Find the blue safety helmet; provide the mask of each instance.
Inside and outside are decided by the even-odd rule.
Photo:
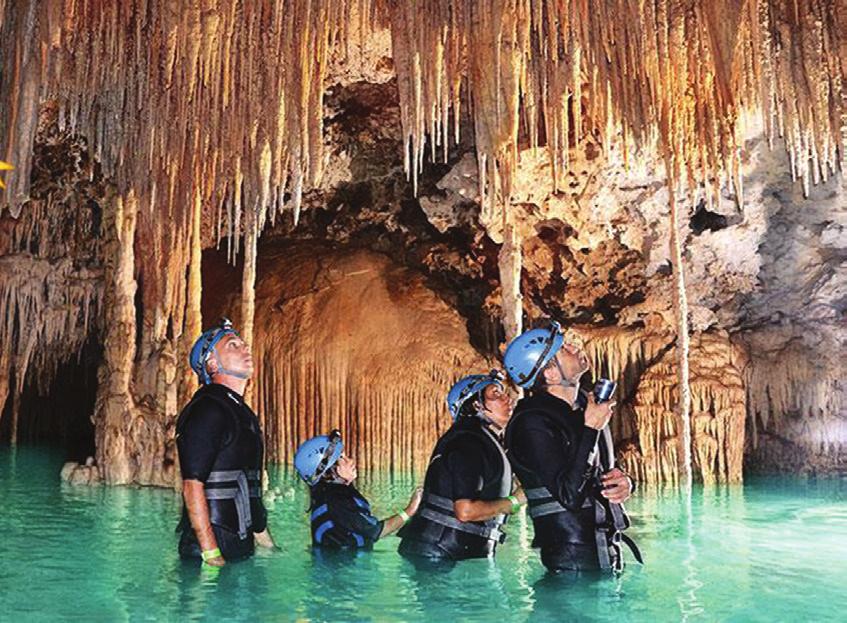
[[[218,342],[226,335],[230,334],[239,335],[228,318],[222,318],[217,325],[203,332],[195,342],[190,352],[189,358],[190,366],[197,375],[201,384],[211,384],[211,377],[206,368],[207,361],[212,354],[216,354],[215,348]],[[227,370],[219,365],[220,371],[238,378],[247,378],[242,374]]]
[[[318,483],[323,475],[337,462],[343,451],[343,444],[340,432],[334,429],[329,435],[316,436],[302,443],[297,450],[294,457],[294,466],[299,475],[310,487]]]
[[[503,382],[505,378],[503,374],[500,370],[493,370],[486,375],[478,374],[466,376],[454,384],[448,393],[446,400],[449,411],[454,421],[458,418],[461,408],[467,401],[473,397],[477,398],[481,404],[483,399],[482,392],[487,386],[495,384],[504,389]]]
[[[509,375],[516,384],[524,389],[533,386],[539,372],[551,361],[563,344],[564,338],[561,327],[558,322],[553,321],[549,328],[540,328],[527,331],[513,339],[507,347],[504,357],[504,365]]]

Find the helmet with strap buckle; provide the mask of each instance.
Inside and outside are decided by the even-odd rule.
[[[486,375],[480,374],[470,375],[461,379],[452,386],[446,398],[448,409],[454,421],[459,417],[462,406],[473,397],[477,398],[482,404],[482,393],[484,389],[490,385],[496,385],[504,389],[503,381],[505,380],[504,374],[499,370],[493,370]]]
[[[564,341],[564,337],[561,326],[558,322],[553,321],[549,328],[538,328],[527,331],[513,339],[507,347],[504,357],[504,365],[509,375],[516,384],[523,388],[530,388],[534,383],[539,373],[554,358]]]
[[[213,354],[218,362],[218,372],[243,379],[250,378],[246,374],[229,370],[222,366],[216,350],[216,346],[224,336],[231,334],[238,336],[238,332],[234,328],[232,322],[226,318],[221,318],[218,324],[202,333],[195,342],[190,352],[189,361],[192,370],[196,373],[201,384],[211,384],[211,376],[205,366]]]
[[[297,450],[294,457],[294,467],[302,479],[310,486],[317,484],[326,472],[333,467],[340,457],[343,451],[343,443],[340,431],[334,430],[328,435],[322,435],[314,437],[302,443]]]

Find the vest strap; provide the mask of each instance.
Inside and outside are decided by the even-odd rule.
[[[435,523],[463,532],[501,543],[505,540],[505,533],[499,530],[499,526],[482,526],[467,522],[463,522],[452,516],[447,515],[431,508],[424,508],[418,512],[418,515]]]
[[[227,484],[232,486],[205,488],[205,496],[207,500],[233,500],[235,504],[239,526],[238,533],[241,540],[247,539],[248,531],[252,526],[252,512],[250,502],[250,497],[257,498],[261,497],[261,491],[258,482],[259,470],[218,470],[210,473],[205,484]]]

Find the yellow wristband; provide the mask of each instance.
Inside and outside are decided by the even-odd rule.
[[[403,520],[404,524],[408,523],[409,519],[410,521],[410,517],[406,511],[404,510],[398,510],[397,515]]]
[[[201,557],[204,562],[221,556],[221,552],[219,548],[214,548],[214,549],[203,551],[201,553]]]

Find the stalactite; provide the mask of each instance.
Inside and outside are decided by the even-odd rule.
[[[253,354],[256,363],[254,401],[263,413],[269,460],[290,464],[296,446],[305,439],[337,427],[343,431],[348,449],[363,468],[423,469],[437,435],[451,424],[444,401],[446,391],[458,377],[476,371],[486,371],[493,362],[484,361],[468,344],[467,332],[459,316],[426,288],[421,278],[394,266],[383,256],[361,251],[335,251],[311,244],[263,250],[256,285],[256,311]],[[220,305],[222,310],[238,301],[234,296]]]
[[[681,421],[678,414],[679,390],[678,375],[679,361],[672,335],[630,330],[575,327],[575,331],[583,338],[595,378],[601,376],[615,380],[618,384],[616,395],[618,406],[611,425],[623,466],[640,482],[681,484],[685,478],[683,462],[681,458]],[[692,464],[702,482],[736,482],[741,481],[746,403],[743,378],[747,363],[745,350],[731,341],[727,335],[709,333],[692,337],[690,351],[691,379]]]
[[[523,311],[521,289],[521,241],[519,232],[513,224],[509,223],[504,226],[504,240],[499,254],[498,265],[500,277],[502,306],[502,320],[505,331],[505,338],[507,342],[521,333]]]
[[[454,97],[464,76],[473,118],[480,173],[480,196],[485,210],[507,205],[518,140],[518,116],[523,116],[528,146],[536,147],[539,124],[551,153],[554,190],[567,166],[567,146],[587,129],[602,134],[604,144],[619,139],[626,159],[628,141],[674,154],[692,190],[701,185],[709,198],[725,171],[740,202],[739,122],[742,109],[761,109],[767,127],[777,127],[786,138],[796,173],[805,180],[833,172],[844,157],[845,110],[844,52],[843,7],[831,0],[813,0],[798,4],[789,0],[702,1],[698,0],[609,0],[602,2],[539,0],[419,0],[391,4],[391,24],[409,172],[416,179],[427,140],[439,141],[440,119],[447,119],[445,88]],[[587,83],[588,107],[582,119],[583,82]],[[453,63],[452,51],[459,48],[462,60]],[[446,63],[444,49],[452,50]]]
[[[691,395],[689,363],[690,340],[689,332],[688,309],[682,248],[680,240],[680,228],[679,207],[675,198],[675,194],[672,181],[669,187],[670,217],[670,254],[672,259],[675,287],[675,314],[677,322],[676,341],[678,387],[679,393],[677,410],[680,421],[681,429],[680,439],[683,485],[690,490],[692,482],[691,451],[692,440],[691,425]]]

